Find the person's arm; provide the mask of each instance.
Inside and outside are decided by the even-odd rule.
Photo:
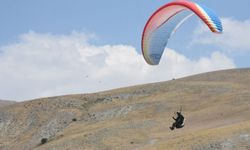
[[[177,119],[173,117],[172,117],[176,122]]]

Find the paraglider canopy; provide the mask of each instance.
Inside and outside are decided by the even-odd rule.
[[[178,0],[169,3],[165,5],[160,8],[150,17],[145,26],[142,37],[142,52],[145,59],[148,64],[153,65],[158,65],[164,50],[167,44],[168,40],[171,36],[183,22],[193,15],[197,15],[209,28],[212,32],[217,33],[222,33],[223,30],[222,25],[220,20],[214,12],[210,9],[202,5],[186,0]]]

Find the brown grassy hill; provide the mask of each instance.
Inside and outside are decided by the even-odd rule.
[[[173,149],[212,150],[216,149],[229,150],[233,149],[250,150],[250,69],[240,69],[238,70],[228,70],[202,74],[172,81],[150,84],[131,87],[93,94],[72,95],[39,99],[7,106],[0,109],[0,150],[26,150],[30,149],[41,150],[103,150],[123,150],[121,149],[129,150],[133,149],[140,150],[152,150],[156,149],[163,150]],[[174,111],[178,110],[180,106],[183,106],[184,115],[186,116],[186,124],[184,128],[178,130],[170,131],[169,128],[173,121],[171,118]],[[42,137],[48,139],[48,142],[41,144]]]
[[[12,101],[0,100],[0,108],[6,106],[16,103],[17,102]]]

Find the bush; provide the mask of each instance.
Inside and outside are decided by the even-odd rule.
[[[48,142],[48,139],[46,138],[42,138],[41,140],[41,144],[44,144]]]
[[[77,119],[75,118],[73,118],[72,121],[77,121]]]

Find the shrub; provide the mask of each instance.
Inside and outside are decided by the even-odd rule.
[[[41,140],[41,144],[44,144],[48,142],[48,139],[46,138],[42,138]]]

